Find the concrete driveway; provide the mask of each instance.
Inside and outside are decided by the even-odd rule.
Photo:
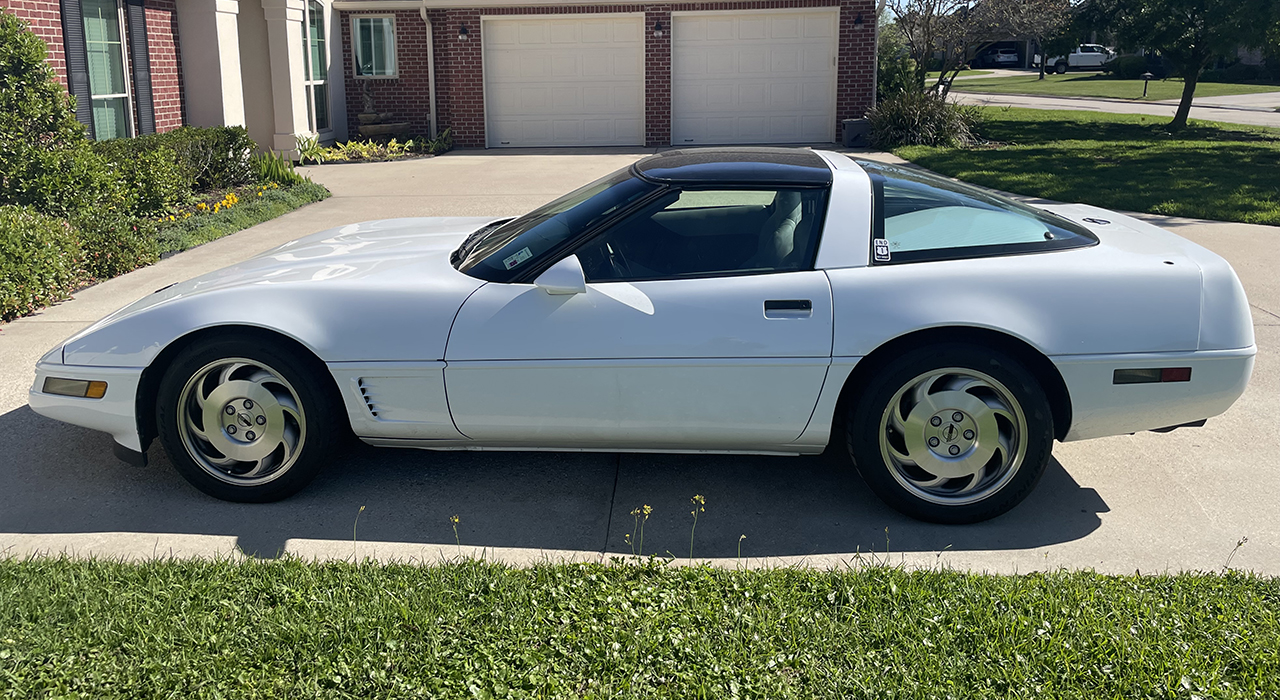
[[[357,448],[297,497],[274,505],[239,505],[213,501],[177,477],[157,445],[146,468],[127,467],[110,456],[110,437],[38,417],[24,404],[39,355],[95,319],[160,287],[228,264],[315,230],[372,218],[417,215],[518,213],[643,156],[643,151],[588,154],[459,152],[433,159],[387,164],[324,166],[311,173],[335,192],[334,198],[80,292],[74,300],[0,328],[0,439],[0,552],[59,552],[123,557],[293,554],[324,557],[440,558],[458,553],[448,516],[459,514],[462,551],[521,563],[545,556],[593,557],[631,552],[623,537],[633,530],[632,508],[651,504],[644,551],[687,557],[690,531],[689,500],[696,492],[708,500],[697,527],[696,554],[734,564],[739,546],[749,563],[835,565],[860,555],[896,562],[1007,572],[1068,566],[1115,572],[1220,569],[1240,539],[1247,537],[1231,565],[1280,575],[1280,354],[1280,229],[1149,217],[1227,256],[1240,272],[1253,302],[1260,351],[1253,383],[1236,407],[1204,428],[1060,445],[1044,479],[1026,503],[998,520],[965,528],[928,525],[905,519],[878,502],[838,457],[794,458],[534,453],[440,453]]]

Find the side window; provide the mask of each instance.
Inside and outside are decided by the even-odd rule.
[[[947,259],[1051,250],[1092,245],[1098,241],[1088,230],[1064,218],[979,189],[926,173],[859,160],[873,182],[875,240],[873,259],[878,263]]]
[[[668,279],[735,274],[749,274],[799,270],[810,268],[825,209],[826,190],[820,189],[675,190],[649,207],[621,221],[579,248],[577,253],[589,282]]]

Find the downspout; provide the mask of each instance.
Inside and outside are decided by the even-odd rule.
[[[428,17],[426,0],[422,0],[422,4],[419,9],[420,15],[426,26],[427,35],[428,69],[429,115],[431,135],[432,139],[438,138],[436,111],[436,88],[433,31],[433,25]]]

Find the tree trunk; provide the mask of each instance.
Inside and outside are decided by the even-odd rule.
[[[1044,80],[1046,75],[1045,66],[1047,57],[1040,38],[1036,36],[1036,45],[1040,56],[1038,80]]]
[[[1180,129],[1186,126],[1196,87],[1198,81],[1199,69],[1198,67],[1194,70],[1184,72],[1184,87],[1179,105],[1173,120],[1170,124],[1170,128],[1175,130]]]

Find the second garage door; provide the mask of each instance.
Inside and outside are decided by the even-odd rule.
[[[835,64],[838,15],[834,8],[808,11],[774,12],[681,13],[673,15],[672,145],[756,143],[798,143],[834,141]]]
[[[643,145],[644,87],[642,20],[638,15],[625,17],[485,19],[482,28],[487,142],[489,147],[518,146]]]

